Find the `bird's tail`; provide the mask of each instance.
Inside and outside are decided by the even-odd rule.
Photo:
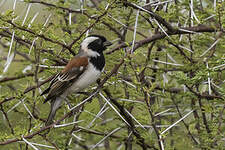
[[[63,98],[59,97],[57,97],[57,98],[51,101],[51,109],[49,113],[47,121],[46,120],[45,126],[47,126],[53,123],[53,120],[57,110],[61,105]]]

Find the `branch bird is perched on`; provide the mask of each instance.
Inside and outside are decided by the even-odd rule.
[[[82,90],[87,87],[98,79],[105,65],[105,59],[103,53],[103,52],[107,47],[111,45],[111,42],[107,41],[105,37],[104,36],[96,35],[91,35],[86,38],[85,38],[81,44],[81,46],[78,55],[77,55],[69,61],[65,68],[52,79],[49,86],[41,95],[48,94],[44,102],[45,103],[50,100],[51,104],[51,109],[48,118],[46,122],[46,126],[51,124],[52,123],[57,110],[60,106],[63,100],[70,94],[81,91]]]

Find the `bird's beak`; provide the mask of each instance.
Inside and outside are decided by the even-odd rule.
[[[107,46],[111,46],[113,44],[109,41],[106,41],[102,44],[107,47]]]

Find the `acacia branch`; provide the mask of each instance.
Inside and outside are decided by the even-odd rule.
[[[218,30],[213,27],[208,26],[204,25],[198,25],[200,26],[188,27],[182,27],[173,32],[167,31],[165,32],[169,35],[174,35],[187,34],[191,34],[207,32],[215,32]],[[158,40],[165,39],[163,38],[167,37],[164,33],[160,32],[158,32],[152,36],[139,41],[135,42],[134,50],[135,50],[145,45]],[[127,48],[125,47],[131,46],[131,43],[128,45],[124,43],[117,45],[116,47],[107,52],[106,53],[106,54],[110,54],[122,48]]]
[[[25,73],[27,74],[23,74],[13,77],[8,77],[2,78],[0,79],[0,83],[6,82],[9,81],[21,79],[26,77],[33,76],[34,76],[34,73]]]
[[[199,144],[197,140],[196,140],[191,132],[187,123],[183,120],[182,121],[183,123],[188,133],[188,134],[191,138],[194,143],[194,144],[198,145]],[[181,119],[183,117],[181,113],[177,103],[175,101],[172,95],[171,97],[172,101],[175,106],[178,113]]]
[[[75,10],[68,8],[64,8],[66,7],[58,6],[50,3],[44,2],[46,1],[36,0],[29,0],[29,3],[36,3],[44,5],[50,7],[62,9],[72,13],[82,13],[82,11],[80,10]]]
[[[56,41],[52,39],[47,37],[43,34],[39,34],[27,28],[20,26],[15,23],[14,24],[11,20],[7,20],[5,19],[1,16],[0,15],[0,19],[5,22],[9,23],[11,25],[15,28],[29,33],[33,35],[41,38],[52,43],[62,46],[62,47],[68,49],[74,56],[75,54],[71,49],[71,47],[66,45],[63,43],[59,41]]]
[[[143,150],[146,150],[148,148],[153,148],[155,150],[159,150],[156,147],[152,146],[149,145],[145,143],[145,140],[135,128],[134,124],[131,117],[129,116],[128,115],[123,106],[118,103],[115,99],[113,99],[111,94],[107,89],[103,89],[104,93],[105,92],[107,96],[114,105],[119,109],[121,114],[126,120],[129,124],[130,126],[129,128],[133,133],[136,137],[138,141],[137,143],[141,146]]]
[[[147,12],[151,17],[155,18],[158,22],[162,24],[171,32],[175,32],[175,28],[163,18],[157,14],[146,7],[142,7],[132,3],[126,1],[122,1],[122,2],[124,5],[129,6],[135,9],[139,9],[141,11]]]

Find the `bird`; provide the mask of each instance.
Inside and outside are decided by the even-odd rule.
[[[79,92],[86,88],[96,81],[99,77],[104,68],[105,64],[105,59],[103,53],[103,51],[107,49],[108,45],[109,46],[113,44],[104,37],[105,36],[99,35],[94,35],[94,34],[86,37],[81,43],[79,51],[77,55],[76,55],[70,60],[62,71],[56,74],[50,82],[49,86],[41,94],[41,96],[47,94],[46,99],[45,97],[44,103],[50,100],[51,106],[50,111],[47,120],[44,124],[47,126],[53,123],[54,116],[56,115],[56,112],[68,95]]]

